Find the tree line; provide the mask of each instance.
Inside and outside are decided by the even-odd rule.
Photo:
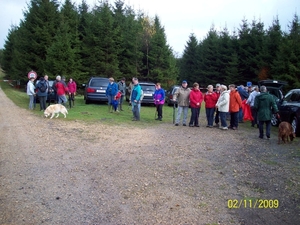
[[[288,26],[288,32],[282,32],[278,18],[274,19],[272,25],[267,29],[264,28],[264,22],[253,20],[251,24],[244,18],[239,28],[230,34],[227,28],[224,28],[219,32],[212,26],[204,40],[198,41],[194,34],[190,35],[185,48],[183,55],[178,64],[180,68],[179,78],[183,79],[187,79],[190,83],[196,81],[203,85],[220,83],[227,84],[241,84],[245,85],[249,81],[256,84],[260,80],[270,79],[288,81],[288,88],[300,88],[300,23],[297,15],[295,14],[293,19]]]
[[[159,82],[166,84],[175,81],[178,74],[176,63],[172,48],[167,44],[165,32],[158,17],[150,18],[142,12],[135,12],[130,6],[126,6],[122,0],[118,0],[112,5],[106,1],[102,1],[90,8],[84,0],[78,7],[69,0],[67,0],[60,6],[57,0],[32,0],[27,4],[28,9],[24,13],[24,18],[18,26],[11,26],[1,56],[1,66],[9,79],[20,80],[26,80],[27,73],[32,70],[36,71],[39,76],[46,74],[53,80],[58,74],[62,76],[71,77],[79,83],[84,83],[92,76],[113,77],[117,79],[124,77],[129,80],[136,75],[141,80]]]
[[[18,26],[11,26],[4,47],[0,52],[0,60],[1,66],[8,78],[16,80],[26,80],[26,75],[32,69],[40,75],[47,74],[52,80],[57,75],[71,77],[80,84],[85,82],[92,76],[113,77],[117,80],[124,76],[128,81],[135,75],[141,80],[163,83],[162,86],[166,87],[186,79],[191,84],[196,81],[202,86],[219,83],[228,84],[245,84],[249,81],[256,84],[258,80],[269,79],[288,81],[288,88],[300,88],[300,23],[296,13],[288,26],[288,31],[282,31],[278,18],[274,19],[272,25],[265,30],[263,22],[254,20],[250,24],[246,19],[242,20],[240,27],[230,33],[226,27],[219,31],[212,26],[203,40],[198,40],[194,34],[190,34],[182,55],[176,58],[172,48],[167,44],[165,31],[158,17],[150,18],[141,11],[137,12],[121,0],[116,0],[113,5],[106,1],[100,1],[91,8],[86,4],[85,0],[77,6],[69,0],[65,0],[61,6],[57,0],[31,0],[28,4],[22,20]]]

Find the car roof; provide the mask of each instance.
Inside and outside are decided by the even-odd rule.
[[[154,85],[155,87],[155,83],[151,82],[139,81],[138,83],[141,85]]]
[[[286,83],[288,82],[283,81],[273,80],[262,80],[258,82],[258,86],[260,87],[261,86],[266,86],[267,88],[270,87],[278,89],[282,89],[283,86],[288,84]]]

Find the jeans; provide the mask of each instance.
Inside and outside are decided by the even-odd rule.
[[[199,124],[199,118],[200,112],[200,108],[195,108],[191,107],[191,116],[190,120],[189,125],[193,125],[198,126]]]
[[[221,126],[223,127],[227,127],[226,117],[227,113],[228,112],[223,112],[219,111],[220,118],[221,122]]]
[[[176,122],[174,123],[179,124],[182,112],[183,110],[183,124],[186,124],[188,112],[188,108],[190,107],[186,106],[178,106],[178,109],[176,121]]]
[[[206,108],[206,114],[208,126],[213,126],[213,122],[214,116],[215,108]]]
[[[264,124],[265,122],[266,124],[266,135],[269,139],[270,137],[271,123],[270,119],[269,121],[259,121],[259,137],[262,138],[263,138],[264,134],[264,128],[263,130]]]
[[[140,120],[140,103],[137,103],[133,102],[132,105],[132,110],[134,119],[138,121]]]
[[[122,106],[123,102],[125,96],[123,95],[122,94],[119,100],[119,109],[122,110]]]
[[[239,121],[239,122],[243,122],[244,113],[243,112],[242,108],[240,108],[239,111],[239,119],[238,117]]]
[[[112,101],[113,101],[115,96],[109,95],[107,96],[108,100],[108,105],[112,105]]]
[[[58,104],[63,104],[67,103],[67,99],[65,95],[61,95],[59,96],[58,97]]]
[[[239,112],[231,112],[230,115],[231,116],[230,123],[230,127],[236,127],[237,129],[238,126]]]
[[[35,96],[33,95],[29,95],[30,100],[29,103],[29,109],[31,109],[31,111],[34,107],[34,100]]]

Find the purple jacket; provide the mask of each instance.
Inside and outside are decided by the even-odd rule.
[[[159,89],[157,89],[154,94],[154,103],[155,105],[164,104],[165,102],[165,91],[161,88]]]

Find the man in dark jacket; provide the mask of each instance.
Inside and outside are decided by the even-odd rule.
[[[267,94],[267,90],[265,86],[261,86],[260,89],[261,94],[257,95],[254,102],[254,107],[257,111],[257,116],[259,123],[259,138],[263,139],[264,134],[264,130],[263,129],[264,123],[266,123],[266,135],[269,140],[270,136],[271,122],[272,115],[273,113],[277,113],[278,109],[274,99],[273,96],[268,93]]]

